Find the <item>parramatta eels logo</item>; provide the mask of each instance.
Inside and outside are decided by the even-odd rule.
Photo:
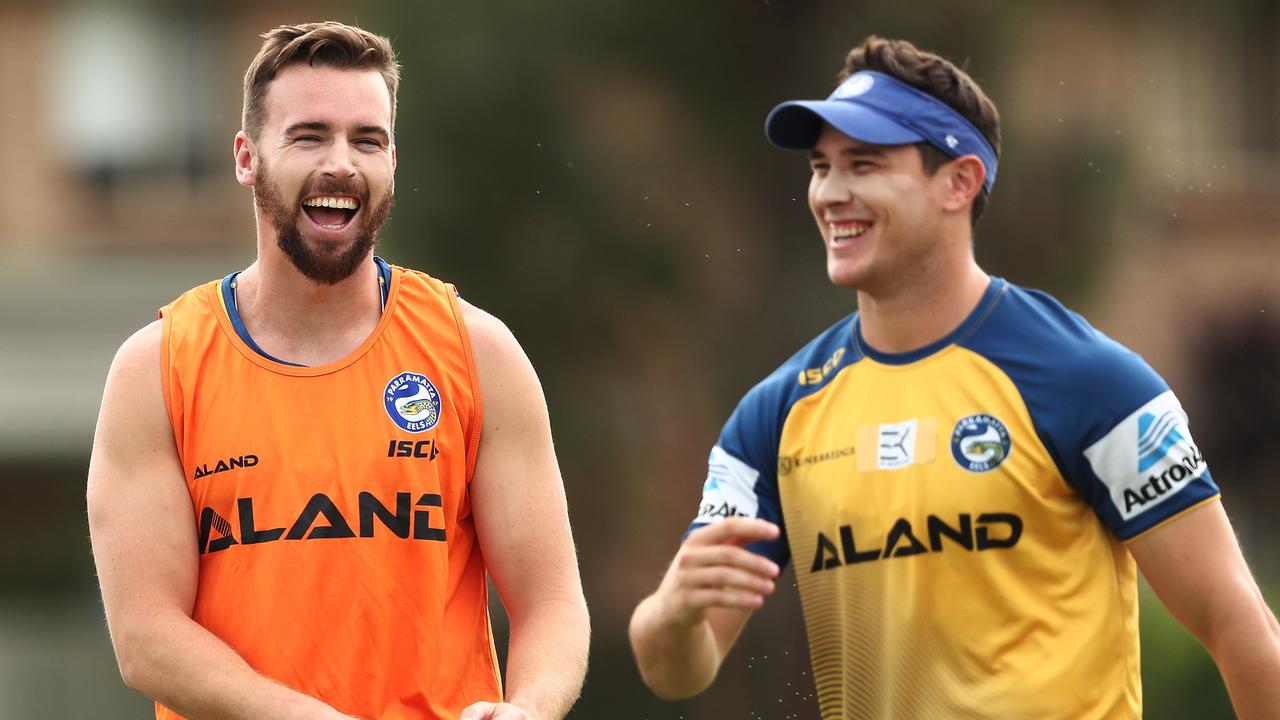
[[[436,387],[425,375],[419,373],[403,372],[394,378],[388,383],[384,392],[384,405],[391,420],[402,429],[414,433],[425,432],[435,427],[439,420],[441,411],[441,399]]]
[[[1011,441],[1008,431],[1002,422],[994,416],[986,414],[976,414],[959,419],[951,436],[951,447],[954,459],[963,468],[971,472],[985,472],[993,469],[1002,463],[1008,456],[1011,450]]]

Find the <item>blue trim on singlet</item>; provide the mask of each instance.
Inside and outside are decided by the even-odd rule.
[[[232,327],[249,348],[263,357],[277,363],[293,367],[307,367],[300,364],[282,360],[267,353],[252,339],[239,314],[236,300],[235,281],[241,271],[236,271],[226,276],[220,283],[220,290]],[[378,269],[382,308],[384,312],[388,301],[392,277],[392,267],[383,259],[375,255],[373,259]]]

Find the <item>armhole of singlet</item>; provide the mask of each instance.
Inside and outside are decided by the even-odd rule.
[[[171,430],[179,457],[181,462],[182,443],[178,435],[178,423],[175,417],[175,408],[171,386],[172,377],[171,352],[170,348],[173,304],[157,312],[161,323],[160,361],[160,378],[164,403]]]
[[[476,463],[483,419],[483,405],[482,394],[468,330],[459,305],[456,287],[448,283],[444,283],[446,297],[454,316],[455,322],[464,356],[472,392],[472,404],[471,423],[466,454],[466,484],[470,484]]]

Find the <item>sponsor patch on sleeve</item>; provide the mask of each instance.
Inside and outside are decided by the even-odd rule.
[[[705,524],[718,522],[729,517],[756,517],[758,512],[758,500],[755,487],[759,472],[716,445],[712,450],[708,462],[708,476],[703,488],[703,495],[695,522]]]
[[[1106,435],[1084,451],[1095,473],[1107,487],[1112,501],[1124,520],[1128,521],[1173,496],[1184,487],[1205,473],[1206,465],[1189,432],[1187,416],[1172,391],[1167,391],[1153,399],[1120,422]]]

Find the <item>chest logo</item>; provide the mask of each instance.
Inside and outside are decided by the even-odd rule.
[[[951,448],[954,459],[962,468],[971,472],[987,472],[999,466],[1010,454],[1012,447],[1010,436],[1004,424],[996,417],[986,414],[975,414],[960,419],[955,426],[951,438]]]
[[[384,403],[388,416],[397,426],[406,431],[416,433],[428,431],[435,427],[439,421],[441,410],[441,397],[433,383],[423,373],[403,372],[389,381],[384,392]]]
[[[937,420],[933,418],[913,418],[904,421],[864,426],[858,429],[856,437],[858,470],[862,472],[869,472],[877,470],[898,470],[914,465],[928,464],[934,462],[937,452]]]

